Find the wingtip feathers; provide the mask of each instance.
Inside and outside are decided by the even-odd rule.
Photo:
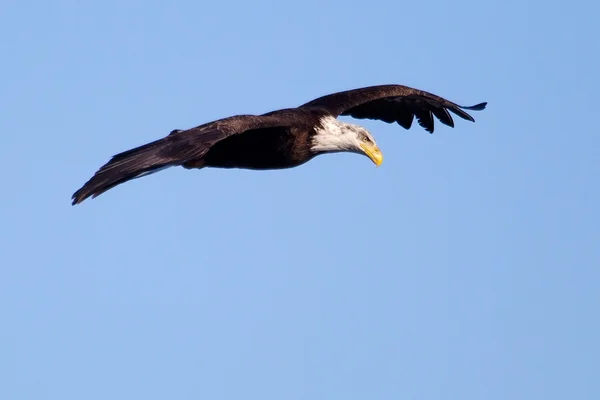
[[[480,111],[485,109],[487,105],[487,102],[483,102],[472,106],[462,106],[460,107],[464,109],[471,110]]]

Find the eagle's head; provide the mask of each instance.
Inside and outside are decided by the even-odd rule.
[[[320,120],[320,124],[315,129],[315,134],[312,139],[312,145],[311,150],[316,153],[351,152],[364,155],[370,158],[376,166],[380,166],[383,160],[383,155],[370,132],[366,129],[360,126],[343,122],[333,117],[325,117]]]

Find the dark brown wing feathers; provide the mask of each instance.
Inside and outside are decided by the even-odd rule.
[[[170,166],[181,164],[190,159],[201,157],[208,148],[202,143],[194,143],[188,140],[176,140],[175,136],[170,135],[164,138],[113,156],[110,161],[103,166],[77,191],[72,195],[72,205],[78,204],[89,197],[93,198],[118,185],[145,174],[151,173]]]
[[[301,106],[305,108],[320,108],[336,116],[342,115],[349,116],[359,119],[375,119],[390,123],[396,122],[406,129],[410,128],[415,117],[420,125],[430,133],[434,131],[434,116],[443,124],[453,127],[454,123],[450,111],[461,118],[471,121],[475,120],[463,110],[483,110],[488,103],[482,103],[472,106],[461,106],[431,93],[401,85],[382,85],[362,88],[326,95],[311,101]]]
[[[241,115],[227,118],[186,130],[174,130],[167,136],[161,139],[115,155],[103,166],[77,191],[72,195],[72,205],[78,204],[89,197],[93,198],[118,185],[145,174],[156,172],[167,167],[188,164],[189,167],[202,158],[215,143],[228,137],[251,129],[272,127],[287,123],[280,118],[274,117],[262,117]]]

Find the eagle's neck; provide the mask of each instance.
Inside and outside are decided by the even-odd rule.
[[[315,132],[312,138],[312,143],[311,150],[315,153],[335,152],[346,151],[356,151],[356,138],[352,125],[341,121],[331,116],[327,116],[320,119],[318,124],[315,127]]]

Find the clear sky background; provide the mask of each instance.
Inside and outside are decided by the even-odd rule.
[[[0,200],[0,399],[458,399],[600,399],[599,291],[600,271],[600,133],[598,129],[599,11],[598,2],[498,1],[306,1],[298,2],[8,1],[1,3],[0,138],[2,196]],[[369,85],[399,83],[425,89],[464,105],[489,101],[487,110],[473,113],[475,124],[456,118],[456,129],[437,124],[434,136],[415,125],[410,131],[377,121],[358,121],[373,132],[386,158],[377,169],[367,158],[345,154],[322,156],[294,170],[268,172],[172,169],[128,183],[73,208],[69,198],[111,155],[164,136],[174,128],[187,128],[232,114],[259,113],[300,104],[327,93]]]

